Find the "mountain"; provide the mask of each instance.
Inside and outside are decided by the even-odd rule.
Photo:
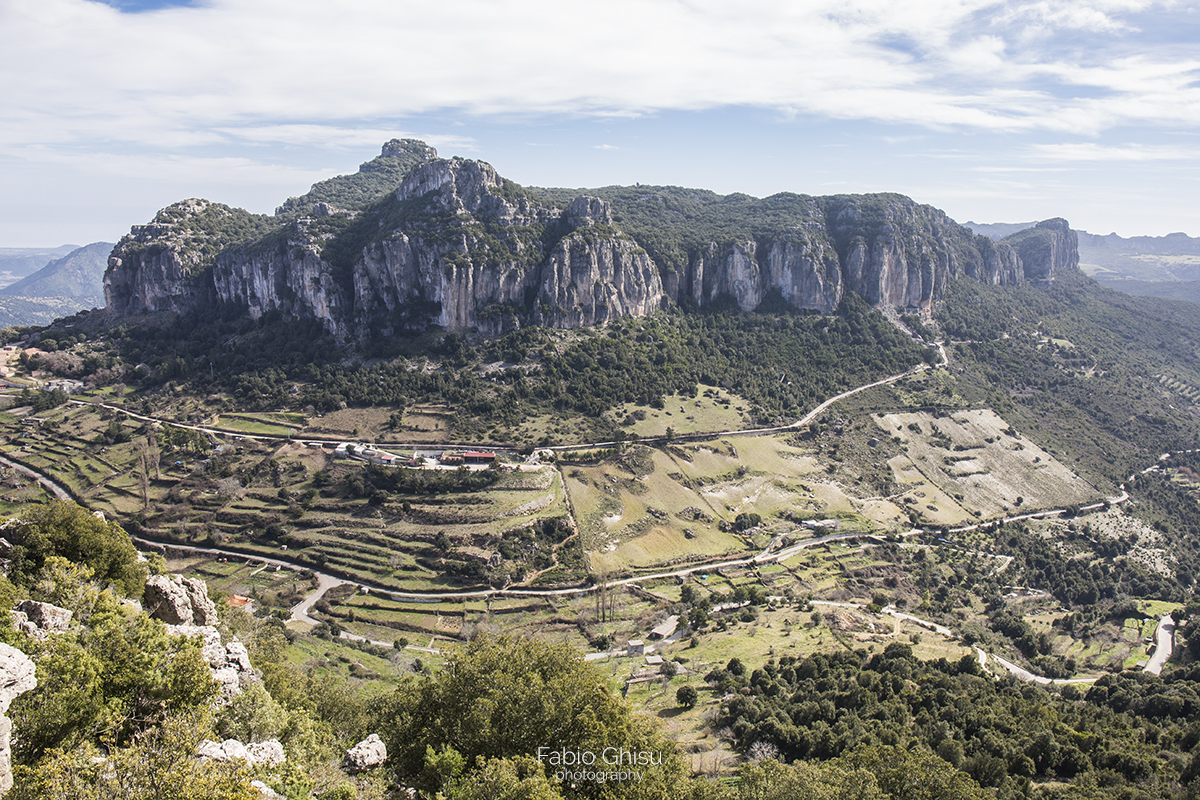
[[[0,294],[30,298],[37,297],[71,297],[103,306],[103,276],[107,266],[108,256],[114,245],[110,242],[97,242],[74,250],[61,258],[52,261],[32,274],[0,290]]]
[[[104,306],[103,277],[112,243],[98,242],[79,248],[72,247],[64,256],[48,262],[39,269],[0,290],[0,327],[15,325],[45,325],[56,319],[84,310]],[[35,251],[39,254],[58,252],[67,248],[58,248],[52,251]],[[35,256],[20,256],[25,259],[31,259]]]
[[[1114,233],[1099,235],[1080,232],[1080,244],[1093,248],[1107,246],[1115,250],[1141,254],[1182,255],[1200,255],[1200,237],[1191,237],[1183,233],[1178,232],[1156,237],[1148,236],[1122,237]]]
[[[983,235],[994,240],[998,240],[1010,235],[1034,226],[1037,223],[1033,221],[1021,223],[977,223],[969,220],[964,225],[977,234]]]
[[[1146,236],[1122,237],[1114,233],[1100,235],[1078,231],[1080,268],[1104,285],[1132,295],[1200,302],[1200,238],[1177,233],[1156,237]],[[1000,224],[983,224],[968,222],[967,227],[980,234],[996,239],[1030,227],[1035,223]]]
[[[532,325],[566,328],[600,324],[621,316],[643,316],[672,303],[703,308],[730,303],[746,311],[780,300],[792,307],[829,312],[852,290],[875,306],[928,311],[951,278],[962,275],[993,284],[1048,280],[1077,264],[1076,237],[1064,220],[1048,220],[999,243],[975,234],[938,210],[897,194],[810,196],[785,193],[762,199],[672,187],[611,187],[593,190],[521,188],[481,161],[437,158],[434,149],[414,140],[394,140],[356,174],[318,183],[305,197],[288,199],[272,218],[193,198],[162,209],[150,224],[136,226],[114,248],[104,280],[108,311],[118,318],[160,311],[191,312],[225,306],[240,309],[256,319],[275,312],[294,320],[316,320],[343,342],[361,341],[431,326],[496,334]]]
[[[0,285],[7,285],[38,270],[52,260],[66,255],[79,247],[70,244],[52,248],[0,248]]]

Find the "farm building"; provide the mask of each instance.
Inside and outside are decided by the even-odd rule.
[[[650,632],[649,639],[656,640],[664,639],[674,634],[678,626],[678,616],[672,615]]]

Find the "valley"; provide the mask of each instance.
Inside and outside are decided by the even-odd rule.
[[[1189,304],[1119,295],[1080,272],[1076,232],[1055,218],[992,241],[899,194],[752,197],[652,186],[568,190],[520,187],[483,162],[440,158],[423,143],[396,139],[356,174],[318,184],[268,217],[193,198],[167,207],[115,246],[105,277],[107,308],[1,334],[6,388],[0,395],[0,512],[17,520],[5,548],[12,596],[64,602],[89,621],[67,647],[84,675],[95,659],[134,664],[89,631],[109,623],[133,637],[158,625],[92,577],[118,574],[122,585],[199,578],[218,607],[216,638],[244,644],[260,688],[187,724],[262,740],[269,725],[300,766],[255,771],[288,797],[384,798],[413,785],[426,797],[510,767],[526,789],[547,776],[527,759],[546,734],[527,712],[573,698],[594,734],[645,737],[670,754],[655,797],[742,798],[756,784],[809,775],[828,788],[850,773],[882,781],[895,761],[969,798],[1187,798],[1200,783],[1195,715],[1200,712],[1200,602],[1194,596],[1200,536],[1200,317]],[[38,744],[17,753],[20,767],[47,777],[93,745],[102,702],[80,710],[73,755],[56,755],[51,709],[69,691],[52,682],[13,707]],[[388,742],[388,768],[365,779],[329,755],[376,732]],[[457,762],[494,723],[506,732],[501,762]],[[167,729],[128,710],[126,749]],[[182,670],[198,652],[164,636],[154,650]],[[537,797],[611,795],[556,783]],[[15,638],[49,665],[56,645]],[[48,518],[68,531],[31,532],[24,520]],[[97,551],[74,544],[102,535],[117,538]],[[179,682],[152,690],[180,703]],[[139,684],[122,708],[148,703]]]
[[[998,585],[1011,562],[993,532],[1018,522],[1050,536],[1059,517],[1116,515],[1105,527],[1129,525],[1118,505],[1129,496],[1108,497],[989,410],[883,411],[888,400],[924,396],[951,377],[944,361],[848,389],[782,429],[703,430],[703,421],[745,423],[745,401],[717,387],[699,387],[693,397],[668,397],[661,408],[630,406],[613,410],[616,424],[633,424],[634,441],[559,445],[527,455],[500,448],[496,468],[375,467],[336,456],[336,441],[370,439],[403,459],[449,437],[429,422],[454,416],[434,405],[415,406],[398,418],[385,413],[205,412],[202,403],[164,408],[199,424],[129,410],[128,399],[105,391],[38,414],[18,406],[0,414],[7,455],[49,476],[88,506],[134,522],[140,543],[174,553],[177,567],[286,618],[298,632],[321,627],[381,647],[400,640],[433,658],[476,630],[530,632],[590,651],[637,638],[681,605],[707,609],[693,624],[685,658],[698,661],[684,676],[726,660],[728,626],[751,622],[754,640],[729,651],[749,660],[782,649],[814,654],[836,641],[874,646],[904,637],[922,659],[981,653],[976,632],[987,627],[987,614],[975,604],[942,600],[939,610],[900,567],[917,553],[951,570],[969,554],[970,574]],[[1047,653],[1090,674],[1137,665],[1147,658],[1140,634],[1126,643],[1125,626],[1089,633],[1087,642],[1057,633]],[[1070,611],[1044,590],[1008,587],[1011,607],[1048,631]],[[992,656],[1025,680],[1037,663],[1008,645]],[[806,637],[791,640],[802,608],[829,610],[826,635],[809,619]],[[645,687],[662,677],[622,685],[651,706],[666,697]],[[1160,551],[1147,551],[1146,564],[1165,570]],[[736,600],[707,616],[725,593]],[[679,642],[658,651],[682,653]],[[1147,625],[1158,608],[1145,606]],[[898,611],[908,607],[932,620]]]

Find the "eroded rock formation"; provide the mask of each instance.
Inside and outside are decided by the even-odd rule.
[[[364,771],[380,766],[386,761],[387,755],[386,746],[377,734],[371,734],[365,739],[346,751],[342,766],[347,772],[354,773]]]
[[[212,626],[218,623],[216,607],[208,596],[206,583],[199,579],[182,577],[178,575],[154,575],[147,580],[144,597],[146,611],[152,617],[171,625],[187,625]]]
[[[506,180],[485,162],[439,158],[422,143],[394,142],[345,185],[365,181],[402,156],[412,165],[384,199],[350,209],[316,198],[334,195],[334,189],[319,183],[307,197],[290,200],[273,219],[198,200],[184,201],[161,211],[151,225],[137,226],[115,247],[105,279],[108,308],[118,315],[231,304],[257,319],[273,311],[296,319],[316,319],[343,341],[360,341],[427,326],[497,333],[530,324],[564,327],[591,326],[622,316],[643,316],[676,301],[702,306],[729,301],[748,311],[776,296],[793,307],[830,312],[850,290],[875,305],[921,310],[943,295],[947,282],[961,275],[995,284],[1048,280],[1078,264],[1076,237],[1064,220],[1049,220],[999,243],[976,236],[938,210],[898,195],[849,195],[820,198],[785,195],[756,202],[772,221],[752,236],[726,235],[718,223],[699,229],[682,214],[660,213],[660,233],[641,227],[630,236],[606,200],[583,194],[561,208]],[[663,242],[688,251],[676,263],[656,262],[650,253]],[[680,245],[674,226],[693,238]],[[713,239],[692,241],[709,229]]]
[[[248,653],[243,643],[236,639],[226,644],[222,643],[219,631],[214,627],[188,624],[178,625],[168,624],[167,628],[170,634],[200,638],[203,642],[202,653],[209,666],[211,675],[218,684],[219,693],[216,701],[217,705],[226,705],[235,697],[243,692],[252,684],[261,682],[261,678],[252,666]]]

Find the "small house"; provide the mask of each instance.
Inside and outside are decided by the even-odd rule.
[[[650,632],[650,639],[655,640],[659,640],[667,638],[674,634],[678,626],[678,616],[672,615]]]

